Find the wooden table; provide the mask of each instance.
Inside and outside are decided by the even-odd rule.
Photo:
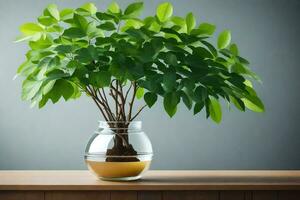
[[[300,171],[149,171],[142,180],[131,182],[111,182],[98,180],[87,171],[0,171],[0,200],[178,200],[280,200],[300,200]]]

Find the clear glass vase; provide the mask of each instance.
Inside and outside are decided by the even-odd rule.
[[[139,179],[145,171],[149,169],[153,154],[151,142],[147,136],[142,130],[142,121],[124,122],[110,122],[100,121],[98,129],[87,144],[85,155],[85,160],[89,170],[96,174],[100,179],[107,180],[126,181]]]

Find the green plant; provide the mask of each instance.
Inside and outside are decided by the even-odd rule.
[[[19,68],[16,73],[25,77],[22,87],[22,99],[31,101],[33,105],[38,104],[40,109],[50,100],[54,103],[58,102],[62,97],[66,100],[76,99],[83,93],[92,98],[107,121],[118,121],[129,122],[135,119],[145,106],[152,107],[160,95],[163,99],[164,108],[171,118],[176,112],[178,103],[182,100],[188,109],[192,109],[195,115],[205,108],[207,118],[211,117],[215,122],[220,123],[222,116],[221,106],[219,102],[221,98],[228,102],[234,104],[240,111],[245,111],[245,107],[257,112],[264,112],[264,107],[248,79],[258,79],[256,75],[248,68],[249,62],[240,55],[236,44],[231,43],[231,34],[228,29],[220,33],[216,47],[210,43],[209,38],[215,33],[215,26],[204,22],[197,26],[193,13],[188,13],[185,17],[173,16],[173,6],[167,2],[160,4],[157,8],[156,15],[147,17],[143,19],[138,18],[143,6],[142,2],[131,3],[123,12],[115,2],[108,7],[107,11],[98,11],[94,4],[88,3],[79,8],[58,10],[56,5],[52,4],[47,7],[35,23],[24,23],[20,28],[22,35],[17,41],[29,41],[30,50],[26,54],[26,60]],[[146,104],[133,114],[135,98],[139,99],[143,98]]]

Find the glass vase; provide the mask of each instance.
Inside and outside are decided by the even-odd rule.
[[[153,152],[151,143],[147,135],[142,130],[142,121],[124,122],[112,122],[100,121],[98,129],[88,142],[85,153],[85,161],[90,171],[91,171],[98,177],[104,180],[127,181],[139,179],[144,172],[148,170],[152,159]]]

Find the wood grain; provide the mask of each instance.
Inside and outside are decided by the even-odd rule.
[[[44,200],[44,192],[38,191],[0,191],[0,200]]]
[[[163,194],[163,200],[218,200],[218,192],[216,191],[164,191]]]
[[[253,191],[253,196],[252,200],[277,200],[277,191]]]
[[[105,192],[101,191],[100,192],[92,191],[49,191],[45,192],[45,200],[110,200],[110,193],[106,191]]]
[[[156,190],[160,191],[179,190],[190,190],[194,191],[198,190],[300,190],[300,171],[149,171],[142,180],[130,182],[117,182],[101,181],[87,171],[0,171],[0,190],[39,190],[43,191],[52,190],[72,190],[77,191],[92,190],[97,191],[101,190],[116,191],[130,191],[128,190],[137,191]]]
[[[138,200],[162,200],[162,192],[160,191],[139,191],[138,194]]]
[[[110,200],[137,200],[138,198],[137,192],[135,191],[112,191],[110,196]]]
[[[245,198],[245,192],[243,191],[221,191],[220,194],[220,196],[219,200],[244,200]]]
[[[244,195],[245,193],[245,198],[243,199],[248,200],[252,200],[252,191],[245,191]]]
[[[278,200],[299,200],[300,198],[300,191],[279,191],[278,194]]]

